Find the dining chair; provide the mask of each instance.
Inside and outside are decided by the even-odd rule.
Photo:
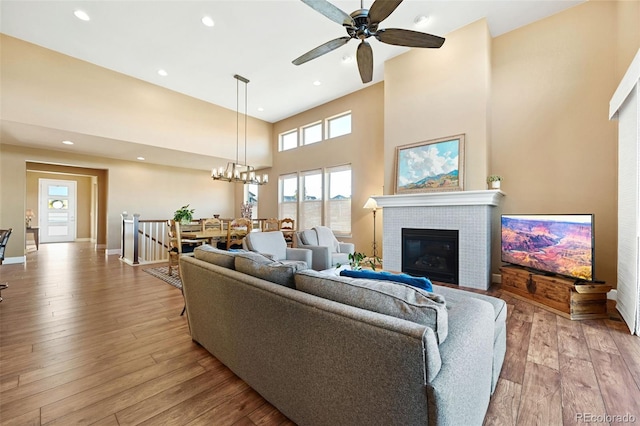
[[[253,221],[250,219],[240,218],[236,218],[231,221],[228,226],[227,231],[227,243],[226,248],[228,250],[235,246],[242,246],[242,240],[248,233],[252,231],[253,227]]]
[[[185,254],[191,254],[197,245],[203,244],[203,240],[194,240],[182,238],[180,222],[173,220],[168,220],[169,246],[169,260],[168,275],[171,276],[174,268],[178,271],[179,263],[179,257]]]
[[[206,218],[201,220],[202,232],[206,233],[209,232],[214,233],[223,231],[223,223],[221,219],[213,218]]]
[[[280,228],[280,224],[278,219],[276,218],[269,218],[262,221],[262,232],[278,231]]]
[[[295,231],[295,220],[290,218],[284,218],[279,221],[279,228],[282,232],[286,242],[289,247],[291,247],[293,243],[293,235]]]
[[[8,243],[9,238],[12,232],[12,228],[7,229],[0,229],[0,265],[3,263],[5,250]],[[0,303],[3,300],[1,295],[1,291],[8,288],[8,283],[0,283]]]

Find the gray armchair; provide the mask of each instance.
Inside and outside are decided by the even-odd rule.
[[[348,264],[349,260],[348,255],[355,253],[355,247],[353,243],[345,243],[338,241],[330,228],[323,226],[318,226],[313,228],[294,233],[294,247],[309,249],[313,252],[312,261],[312,269],[320,271],[334,267],[338,264]]]
[[[251,232],[247,234],[243,241],[243,249],[259,253],[278,261],[285,263],[288,261],[304,261],[310,269],[312,262],[312,251],[304,248],[289,248],[281,231],[275,231],[271,232]]]

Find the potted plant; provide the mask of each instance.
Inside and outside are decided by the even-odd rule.
[[[192,220],[195,209],[189,209],[189,204],[188,204],[184,206],[174,212],[174,220],[184,225],[185,224],[189,224]]]
[[[358,252],[351,253],[348,255],[349,263],[351,270],[361,270],[363,263],[368,265],[374,271],[376,270],[376,266],[381,264],[381,260],[379,257],[371,258],[367,258],[365,254]]]
[[[500,189],[502,177],[499,175],[491,175],[487,177],[487,182],[489,185],[491,189]]]

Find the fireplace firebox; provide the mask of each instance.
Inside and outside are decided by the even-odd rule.
[[[425,276],[432,280],[452,284],[459,284],[458,278],[459,264],[459,252],[458,247],[459,243],[458,230],[402,228],[402,272],[417,276]]]

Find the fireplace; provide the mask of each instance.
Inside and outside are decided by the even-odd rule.
[[[424,276],[434,281],[454,284],[458,284],[459,255],[458,244],[458,230],[438,229],[428,229],[402,228],[402,272],[418,276]]]
[[[430,193],[402,194],[373,197],[383,209],[383,262],[385,271],[403,271],[402,256],[403,249],[402,236],[402,228],[453,230],[458,230],[458,257],[457,286],[485,290],[491,285],[491,269],[492,235],[499,236],[499,215],[496,208],[505,194],[500,191],[494,190],[478,190],[473,191],[438,192]]]

